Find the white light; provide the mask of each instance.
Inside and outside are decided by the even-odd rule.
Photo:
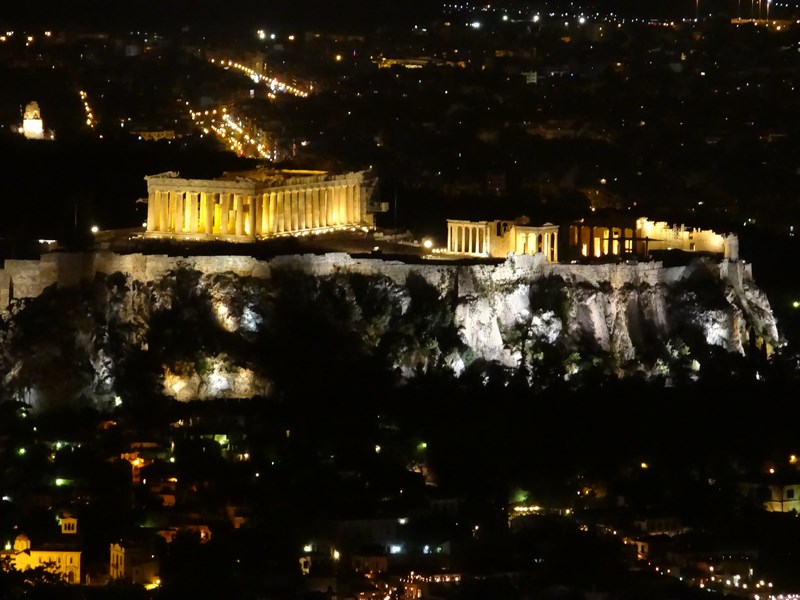
[[[91,233],[95,234],[99,232],[99,228],[97,225],[93,225],[91,228]]]
[[[475,21],[470,24],[472,28],[477,29],[478,29],[481,27],[481,23],[477,21]]]

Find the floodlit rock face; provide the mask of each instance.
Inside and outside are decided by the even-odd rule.
[[[305,394],[328,394],[330,385],[357,385],[368,369],[406,379],[435,368],[459,376],[471,369],[498,368],[507,374],[524,374],[531,385],[544,385],[551,379],[569,380],[589,368],[620,376],[638,374],[647,377],[694,377],[715,351],[734,356],[767,355],[781,341],[767,296],[755,285],[749,265],[740,261],[698,260],[685,267],[664,267],[659,263],[587,265],[549,264],[540,255],[512,257],[500,264],[426,262],[413,264],[375,259],[357,259],[345,254],[285,256],[268,261],[226,256],[175,258],[163,256],[98,254],[48,254],[40,261],[15,261],[0,272],[0,301],[10,299],[3,320],[0,368],[7,394],[41,404],[66,401],[125,402],[125,394],[164,394],[183,400],[264,396],[300,386]]]
[[[620,370],[626,367],[648,370],[646,355],[666,350],[669,344],[689,343],[688,337],[701,338],[708,346],[716,346],[728,352],[744,355],[748,346],[763,347],[768,353],[779,340],[777,326],[765,294],[755,286],[749,266],[741,262],[721,262],[699,261],[686,267],[664,268],[658,263],[588,266],[546,264],[536,257],[520,256],[492,270],[477,267],[462,277],[471,280],[461,288],[456,316],[466,342],[480,357],[518,368],[527,348],[561,348],[566,355],[576,352],[603,357]]]

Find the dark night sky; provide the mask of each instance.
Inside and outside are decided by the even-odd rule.
[[[438,0],[404,0],[400,2],[387,0],[340,0],[325,2],[314,0],[143,0],[136,2],[120,2],[109,0],[78,0],[72,3],[59,0],[43,0],[39,2],[16,2],[4,7],[0,21],[22,26],[27,24],[53,26],[67,22],[87,26],[120,26],[135,25],[152,27],[194,24],[236,24],[303,23],[318,26],[328,23],[338,25],[389,22],[401,18],[411,20],[439,13],[441,4]]]
[[[305,27],[363,30],[365,26],[414,24],[442,15],[443,0],[140,0],[136,1],[102,0],[42,0],[38,2],[5,2],[0,13],[0,25],[57,27],[67,23],[93,29],[107,29],[135,27],[160,30],[194,28],[258,27],[287,25]],[[653,18],[681,18],[694,15],[695,0],[507,0],[502,4],[534,11],[543,11],[556,9],[609,12],[628,17]],[[700,0],[701,15],[736,16],[737,6],[736,0]]]

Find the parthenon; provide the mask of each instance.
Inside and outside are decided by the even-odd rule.
[[[145,177],[148,188],[148,207],[145,237],[245,242],[274,237],[324,232],[345,229],[374,227],[373,209],[369,197],[374,186],[374,180],[367,171],[333,174],[323,171],[259,170],[235,173],[214,180],[181,178],[178,173],[170,172]]]

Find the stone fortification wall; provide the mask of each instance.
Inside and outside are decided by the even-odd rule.
[[[665,267],[659,262],[587,265],[550,263],[541,255],[511,255],[506,261],[494,264],[432,260],[414,264],[376,258],[357,258],[341,253],[281,256],[266,261],[244,256],[175,256],[99,253],[48,253],[38,261],[6,261],[0,272],[0,310],[16,298],[35,297],[51,285],[66,287],[94,279],[97,274],[124,273],[130,281],[159,282],[168,272],[183,267],[211,276],[227,272],[246,278],[270,279],[278,271],[293,271],[319,277],[341,274],[385,276],[397,283],[397,294],[407,294],[409,274],[420,276],[438,291],[443,303],[451,303],[454,325],[473,356],[514,368],[531,361],[531,347],[586,349],[588,340],[619,365],[637,364],[643,350],[657,338],[668,348],[678,348],[673,325],[678,322],[701,332],[707,343],[741,355],[750,341],[772,345],[780,341],[774,317],[765,294],[754,284],[750,266],[740,261],[699,261],[684,267]],[[693,286],[677,285],[696,276],[701,283],[699,291],[708,290],[707,283],[720,284],[714,302],[704,303]],[[239,378],[253,375],[235,370],[215,372],[233,391]],[[166,385],[176,394],[184,393],[176,388],[188,382],[168,379]],[[346,289],[352,278],[341,277],[328,282]],[[185,393],[191,395],[202,387],[199,378]],[[228,289],[224,293],[237,295],[237,289]],[[239,326],[234,321],[229,332]],[[207,283],[213,287],[213,276]]]
[[[5,308],[14,298],[27,298],[39,296],[45,288],[57,282],[58,278],[58,267],[54,262],[42,260],[9,260],[4,261],[4,267],[0,271],[0,307]]]
[[[72,286],[83,280],[91,280],[97,274],[125,273],[135,280],[146,282],[157,280],[179,266],[197,270],[205,274],[228,272],[247,277],[269,278],[273,269],[288,269],[321,276],[344,272],[386,276],[402,284],[411,272],[417,273],[430,283],[440,289],[455,281],[460,296],[475,293],[474,281],[490,282],[496,286],[523,280],[535,280],[542,277],[558,276],[569,282],[592,285],[609,284],[615,290],[627,284],[671,284],[685,276],[686,267],[665,267],[659,262],[587,265],[548,263],[542,255],[511,255],[505,263],[488,265],[428,262],[419,265],[375,258],[354,258],[344,253],[281,256],[265,261],[246,256],[200,256],[178,257],[163,255],[97,253],[47,253],[39,260],[6,260],[0,272],[0,306],[6,307],[12,299],[38,296],[48,286],[55,284],[61,287]],[[743,281],[752,278],[751,266],[740,261],[723,261],[716,267],[721,278],[740,288]]]

